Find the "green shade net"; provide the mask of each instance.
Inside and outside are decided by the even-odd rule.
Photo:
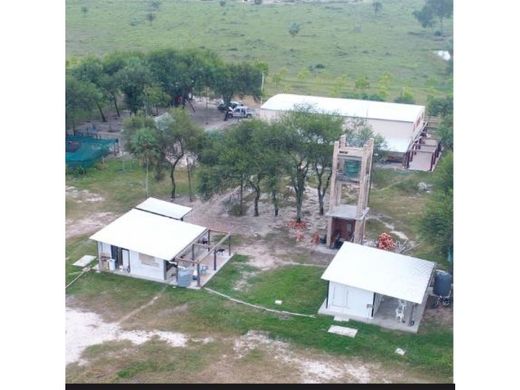
[[[85,169],[94,165],[101,158],[111,153],[113,146],[119,141],[116,139],[100,139],[84,136],[66,136],[66,162],[67,168],[73,169],[77,168],[81,168]]]

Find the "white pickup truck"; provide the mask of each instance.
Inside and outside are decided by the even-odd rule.
[[[246,106],[238,106],[236,107],[228,110],[227,114],[227,118],[235,118],[239,119],[246,118],[252,118],[255,114],[253,110]]]

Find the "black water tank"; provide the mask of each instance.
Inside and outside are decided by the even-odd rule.
[[[453,278],[452,275],[447,272],[443,271],[436,272],[434,284],[433,293],[438,296],[449,296],[450,294],[452,282]]]

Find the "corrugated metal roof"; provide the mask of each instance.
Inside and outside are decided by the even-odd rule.
[[[151,197],[150,197],[135,207],[135,208],[157,214],[176,219],[181,219],[192,210],[192,208],[161,200]]]
[[[90,239],[106,243],[162,259],[169,260],[176,256],[202,234],[207,230],[207,228],[170,218],[135,209],[132,209],[90,237]]]
[[[311,96],[288,94],[277,94],[266,101],[260,109],[280,111],[290,111],[295,109],[295,106],[309,105],[320,112],[339,115],[349,117],[398,121],[409,122],[415,122],[421,114],[425,110],[424,106],[417,105],[363,100],[347,99]]]
[[[428,261],[383,250],[351,243],[345,242],[321,277],[322,279],[366,290],[416,303],[421,303],[427,288],[434,266],[433,262]]]

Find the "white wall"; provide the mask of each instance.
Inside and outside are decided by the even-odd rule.
[[[419,125],[416,129],[415,123],[409,122],[394,121],[375,119],[367,119],[367,123],[371,125],[373,130],[377,134],[379,134],[385,138],[400,139],[411,141],[418,133],[421,127]],[[284,111],[280,111],[260,109],[259,118],[270,122],[277,119],[286,112]],[[352,119],[346,118],[346,123]]]
[[[130,274],[137,277],[142,276],[148,278],[163,280],[164,278],[164,260],[158,258],[154,258],[153,265],[149,265],[142,262],[139,257],[139,253],[134,251],[130,251]]]
[[[403,122],[393,121],[374,119],[368,119],[367,123],[372,126],[373,131],[377,134],[379,134],[385,138],[396,138],[407,139],[411,140],[414,135],[414,124],[410,122]]]
[[[374,293],[372,292],[332,282],[329,282],[329,287],[328,308],[337,312],[343,313],[347,315],[352,315],[365,318],[371,318],[373,300],[374,298]]]

